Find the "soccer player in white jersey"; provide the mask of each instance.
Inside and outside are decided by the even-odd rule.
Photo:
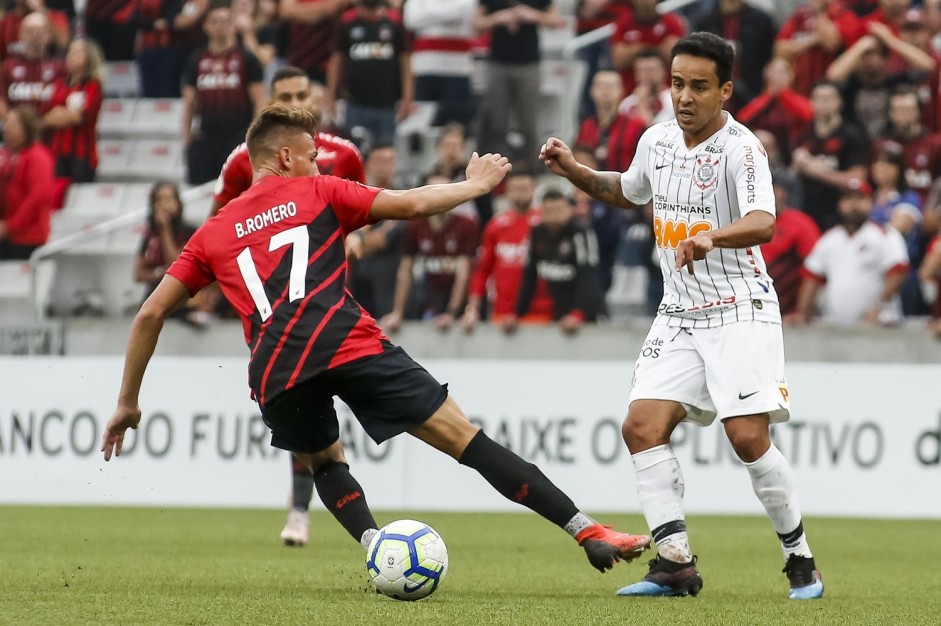
[[[743,461],[784,549],[791,599],[821,598],[824,589],[804,532],[793,473],[785,458],[769,439],[770,422],[786,421],[790,415],[778,301],[758,246],[772,239],[775,222],[775,204],[767,157],[757,138],[722,108],[732,94],[733,47],[710,33],[695,33],[679,41],[672,50],[672,96],[676,119],[651,126],[643,136],[628,172],[599,172],[578,163],[565,143],[550,137],[539,155],[550,170],[604,203],[630,208],[653,202],[654,224],[665,294],[635,367],[628,414],[621,431],[634,463],[640,503],[659,550],[644,580],[618,590],[620,596],[664,596],[697,594],[704,585],[689,545],[683,505],[684,479],[669,438],[683,420],[705,427],[719,417],[736,455]]]

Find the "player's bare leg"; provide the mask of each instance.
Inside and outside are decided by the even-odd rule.
[[[307,465],[292,456],[289,460],[291,469],[292,485],[287,522],[281,532],[280,536],[284,544],[288,546],[297,546],[301,547],[307,544],[308,540],[309,512],[309,505],[312,498],[314,483],[313,475]]]
[[[350,473],[342,444],[337,441],[324,450],[313,454],[293,453],[296,459],[307,466],[313,475],[313,480],[323,504],[352,537],[366,547],[378,528],[369,508],[362,488]]]
[[[640,503],[658,550],[658,556],[649,563],[649,572],[643,580],[618,590],[618,595],[658,596],[697,595],[703,584],[689,546],[683,503],[685,485],[681,468],[670,444],[670,438],[677,425],[686,417],[686,409],[677,402],[661,400],[637,400],[631,403],[628,414],[622,428],[622,434],[633,460]]]
[[[586,515],[533,464],[526,462],[516,454],[491,440],[482,430],[470,423],[456,402],[449,396],[443,405],[423,424],[410,433],[479,473],[503,496],[528,508],[565,530],[584,548],[591,564],[602,572],[613,567],[617,561],[635,559],[649,546],[650,538],[617,532],[598,523]]]
[[[728,418],[722,422],[736,455],[746,464],[756,495],[762,503],[781,542],[786,562],[784,570],[790,582],[790,599],[812,599],[822,597],[824,589],[820,574],[816,567],[804,530],[796,493],[796,484],[791,467],[779,449],[771,442],[769,434],[770,420],[767,414]]]

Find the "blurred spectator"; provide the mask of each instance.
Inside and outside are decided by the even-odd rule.
[[[856,41],[860,35],[861,26],[857,15],[840,0],[809,0],[796,8],[780,28],[774,48],[774,54],[792,61],[795,75],[794,90],[808,97],[814,84],[825,76],[828,67],[842,50]]]
[[[632,161],[641,136],[647,128],[645,119],[618,112],[618,108],[622,100],[622,84],[619,74],[613,71],[601,71],[596,73],[592,81],[591,95],[597,115],[585,119],[582,123],[575,143],[593,149],[600,168],[604,170],[623,172],[627,170]]]
[[[774,134],[782,154],[789,155],[799,140],[803,136],[814,117],[813,107],[810,100],[792,89],[794,73],[791,63],[784,58],[776,57],[769,62],[764,71],[765,81],[765,90],[739,111],[738,120],[753,130],[758,129],[766,130]]]
[[[878,8],[879,0],[846,0],[846,5],[860,17],[864,17],[872,13]]]
[[[44,113],[52,96],[54,82],[65,75],[65,69],[62,61],[48,56],[50,30],[46,16],[40,13],[31,13],[24,18],[20,26],[20,39],[17,45],[17,52],[8,56],[3,62],[0,72],[0,116],[4,116],[10,108],[20,105],[25,105],[33,109],[36,114]]]
[[[46,18],[45,48],[42,54],[50,56],[57,56],[68,44],[70,37],[70,26],[69,17],[61,11],[47,9],[43,0],[14,0],[12,7],[0,19],[0,60],[6,59],[10,54],[23,54],[25,45],[33,45],[25,39],[32,38],[32,33],[23,38],[22,23],[28,14],[35,13]]]
[[[799,208],[805,206],[803,201],[804,195],[800,177],[795,171],[791,170],[785,161],[774,135],[765,130],[758,129],[753,132],[761,143],[767,155],[773,181],[782,185],[787,191],[787,202],[789,206]]]
[[[613,269],[624,230],[628,225],[640,219],[640,212],[636,210],[629,210],[611,206],[596,200],[581,190],[576,188],[574,192],[575,215],[592,227],[598,247],[598,270],[602,293],[607,293],[613,283]],[[572,149],[575,159],[580,163],[597,170],[599,165],[592,147],[575,144]]]
[[[31,108],[21,105],[10,110],[4,117],[3,130],[3,146],[0,150],[0,260],[27,260],[35,249],[45,244],[49,236],[54,190],[53,180],[54,162],[51,152],[40,142],[40,120]]]
[[[498,152],[510,158],[517,170],[525,169],[533,173],[538,171],[539,139],[537,135],[540,95],[540,66],[539,27],[555,28],[561,25],[557,11],[550,0],[480,0],[474,23],[478,32],[490,32],[490,48],[486,76],[486,88],[484,117],[479,143],[485,152]],[[511,150],[508,140],[511,116],[515,119],[522,142],[518,150]]]
[[[657,49],[645,49],[637,53],[634,62],[634,91],[625,98],[619,106],[619,111],[624,114],[641,118],[645,123],[647,127],[659,122],[668,121],[674,118],[671,91],[666,80],[667,76],[667,69],[664,58]]]
[[[552,318],[565,333],[574,335],[584,322],[595,322],[605,312],[603,295],[598,278],[598,248],[592,230],[574,217],[572,204],[559,190],[549,189],[543,196],[541,222],[532,228],[530,244],[514,313],[503,321],[504,330],[512,331],[529,311],[540,279],[547,285],[552,305]]]
[[[288,24],[279,20],[277,2],[273,0],[233,0],[232,5],[236,31],[240,44],[256,56],[264,69],[264,84],[269,84],[276,71],[287,63],[285,59],[287,53],[289,32]]]
[[[718,0],[714,8],[697,22],[695,30],[711,32],[733,43],[736,47],[735,66],[733,77],[735,89],[727,107],[734,113],[760,93],[762,87],[763,69],[771,59],[776,33],[776,29],[771,17],[767,13],[740,0]]]
[[[776,210],[776,221],[773,239],[759,248],[766,263],[768,275],[772,278],[779,302],[782,315],[794,313],[796,309],[801,280],[801,268],[820,237],[820,231],[814,221],[808,215],[792,207],[788,200],[786,183],[780,180],[774,180],[774,187]]]
[[[904,177],[908,187],[920,195],[922,202],[926,199],[935,178],[941,175],[941,134],[926,132],[922,125],[920,106],[917,92],[912,86],[901,86],[892,93],[889,100],[889,116],[890,124],[887,134],[874,144],[875,152],[887,141],[901,146],[904,151],[905,170]]]
[[[129,61],[135,59],[135,44],[138,32],[138,26],[130,19],[134,5],[126,0],[85,0],[84,21],[86,36],[95,41],[101,46],[105,57],[108,61]]]
[[[941,235],[936,235],[930,242],[919,272],[919,276],[921,283],[921,290],[924,295],[925,300],[931,307],[932,320],[930,326],[933,333],[937,338],[941,339],[941,298],[938,293],[941,289]]]
[[[181,94],[181,78],[188,55],[204,44],[203,23],[209,7],[209,0],[143,0],[126,5],[132,13],[127,19],[138,28],[137,59],[141,83],[142,95],[146,98],[178,98]]]
[[[790,316],[789,321],[798,324],[805,323],[813,317],[816,299],[821,287],[826,284],[823,300],[823,321],[841,326],[895,324],[901,320],[901,310],[898,292],[907,274],[908,260],[904,241],[899,233],[893,229],[880,226],[869,220],[873,205],[871,186],[864,180],[854,180],[842,194],[839,201],[839,209],[842,225],[831,229],[823,235],[806,260],[804,267],[804,278],[799,295],[797,312]]]
[[[884,41],[887,35],[897,39],[901,37],[901,30],[908,11],[912,5],[911,0],[879,0],[877,9],[862,18],[862,34],[871,34]],[[891,52],[887,72],[892,73],[899,73],[908,70],[908,61],[902,56],[886,41]]]
[[[800,141],[792,156],[792,166],[800,177],[805,199],[802,209],[813,218],[823,232],[841,222],[836,209],[841,192],[850,180],[866,178],[868,143],[860,131],[843,119],[841,112],[843,107],[840,93],[834,83],[820,82],[814,87],[811,97],[814,110],[814,118],[812,126]]]
[[[886,27],[876,29],[880,37],[865,35],[833,62],[827,72],[828,79],[843,84],[844,101],[846,105],[844,112],[846,118],[863,128],[871,139],[877,138],[884,133],[888,120],[889,97],[892,91],[902,84],[918,84],[922,77],[913,72],[888,73],[889,50],[894,50],[908,60],[916,70],[931,71],[935,65],[933,58],[926,52],[906,43],[893,35]]]
[[[404,7],[404,25],[415,34],[411,63],[412,72],[415,78],[415,100],[437,103],[438,109],[433,122],[434,127],[451,122],[457,122],[467,127],[472,123],[475,110],[471,79],[473,69],[472,40],[475,36],[474,22],[477,0],[409,0]]]
[[[923,223],[922,200],[918,194],[909,189],[905,179],[905,156],[902,146],[892,141],[886,141],[880,143],[875,149],[870,175],[874,188],[874,203],[871,220],[880,225],[891,225],[903,236],[912,268],[901,290],[902,308],[905,315],[917,315],[923,312],[924,304],[917,277],[917,267],[922,257],[921,227]]]
[[[411,110],[414,93],[414,83],[411,72],[410,49],[403,24],[398,13],[386,7],[384,0],[358,0],[356,10],[345,14],[338,29],[337,41],[328,66],[326,110],[335,115],[335,102],[341,95],[345,96],[345,124],[355,136],[356,129],[365,129],[371,142],[383,144],[394,142],[396,122],[407,117]]]
[[[184,246],[196,230],[183,222],[183,206],[177,185],[171,182],[158,182],[151,188],[146,226],[136,260],[133,273],[135,281],[146,285],[143,301],[147,299],[161,281],[167,269],[179,256]],[[198,296],[176,311],[172,316],[196,325],[201,325],[211,318],[207,301]]]
[[[396,278],[393,310],[380,321],[380,327],[390,332],[396,332],[404,319],[431,320],[437,330],[448,330],[460,316],[465,303],[472,259],[477,249],[478,235],[476,224],[471,220],[452,211],[407,223],[403,238],[402,254]],[[429,185],[450,183],[450,178],[432,173],[422,184]]]
[[[441,173],[454,183],[465,179],[465,171],[468,161],[466,143],[465,128],[456,122],[452,122],[442,128],[436,142],[436,162],[432,168],[432,172]],[[457,207],[454,211],[474,219],[478,224],[478,228],[482,229],[493,216],[493,200],[491,194],[485,194],[474,199],[472,212],[462,213],[462,207]]]
[[[50,144],[56,163],[56,177],[66,180],[66,184],[94,182],[98,161],[97,144],[97,121],[103,98],[102,85],[104,70],[104,60],[100,47],[91,40],[80,38],[74,40],[69,46],[65,61],[68,77],[58,81],[49,104],[51,110],[42,117],[43,126],[53,131]]]
[[[206,47],[193,52],[187,61],[183,77],[183,101],[182,134],[187,151],[187,179],[190,184],[198,185],[215,179],[232,149],[243,141],[247,128],[254,116],[264,105],[266,99],[261,66],[254,55],[237,45],[232,13],[228,5],[220,2],[211,6],[207,14],[204,27],[209,40]]]
[[[290,30],[287,61],[291,65],[304,69],[312,80],[326,84],[327,65],[333,51],[338,19],[345,10],[353,6],[355,0],[279,0],[280,17],[290,23]]]
[[[579,0],[576,6],[576,35],[582,35],[616,22],[624,15],[630,12],[630,7],[632,0]],[[579,104],[579,121],[595,113],[589,95],[591,77],[599,70],[613,68],[613,63],[611,57],[611,43],[609,39],[602,40],[582,48],[577,52],[577,58],[586,64],[586,78]]]
[[[923,127],[935,133],[938,129],[938,122],[939,100],[937,96],[941,82],[941,54],[933,43],[934,33],[929,27],[929,18],[925,11],[918,9],[911,9],[906,12],[901,29],[901,38],[908,44],[928,53],[935,63],[935,69],[930,72],[920,73],[920,80],[917,86],[918,96],[922,112]],[[941,9],[941,1],[937,6]]]
[[[507,317],[515,314],[518,294],[526,261],[531,229],[539,221],[539,211],[533,208],[535,181],[531,174],[514,169],[506,178],[506,199],[510,202],[507,210],[495,216],[484,229],[481,246],[478,252],[477,265],[472,275],[468,303],[462,321],[465,331],[471,332],[481,318],[484,299],[488,298],[491,323],[502,323]],[[540,280],[537,285],[535,296],[524,321],[545,322],[551,320],[552,304],[544,282]]]
[[[351,265],[350,276],[350,289],[357,301],[376,319],[380,319],[393,310],[396,276],[401,255],[401,243],[406,224],[402,221],[386,220],[376,223],[363,234],[361,258]],[[377,187],[395,189],[400,187],[395,180],[396,162],[396,148],[390,144],[381,144],[373,147],[367,155],[365,164],[368,184]]]
[[[682,18],[673,13],[660,14],[657,10],[658,0],[634,0],[632,9],[626,12],[618,19],[611,41],[612,58],[615,68],[621,72],[625,94],[633,93],[636,86],[633,63],[642,50],[655,49],[665,58],[670,58],[671,49],[676,42],[686,34],[686,27]]]

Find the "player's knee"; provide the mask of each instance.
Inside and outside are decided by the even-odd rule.
[[[767,431],[760,429],[750,429],[742,428],[728,431],[729,440],[735,452],[739,459],[746,463],[751,463],[759,459],[768,449],[770,445],[770,439]]]
[[[634,454],[659,444],[658,441],[657,429],[648,421],[643,420],[629,414],[625,419],[622,425],[622,437],[630,452]]]

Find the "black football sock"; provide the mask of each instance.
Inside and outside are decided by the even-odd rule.
[[[327,509],[357,542],[362,541],[364,533],[371,529],[376,529],[377,525],[370,511],[362,488],[349,471],[349,465],[341,463],[329,463],[318,470],[314,475],[313,479],[320,497]]]
[[[310,468],[306,465],[292,458],[292,508],[301,511],[308,511],[314,487],[314,478]]]
[[[523,505],[560,527],[564,528],[579,512],[574,503],[543,474],[536,465],[527,462],[511,451],[490,439],[483,431],[479,431],[468,445],[460,457],[459,462],[478,471],[494,488],[506,498]]]

